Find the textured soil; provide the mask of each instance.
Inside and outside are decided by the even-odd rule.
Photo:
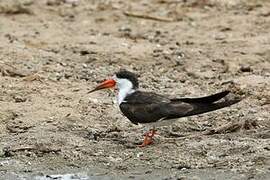
[[[270,1],[263,0],[137,0],[0,0],[0,175],[0,179],[69,179],[237,179],[270,179],[270,18]],[[134,125],[121,114],[115,100],[115,91],[101,91],[90,94],[86,93],[104,79],[110,77],[122,67],[140,75],[141,89],[178,97],[196,97],[210,94],[227,89],[244,98],[241,102],[228,108],[202,115],[180,119],[170,126],[159,128],[154,144],[143,149],[137,146],[142,141],[145,128]]]

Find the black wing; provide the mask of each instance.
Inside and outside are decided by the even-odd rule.
[[[191,105],[193,109],[185,114],[185,116],[189,116],[206,113],[212,111],[220,109],[226,107],[230,106],[241,101],[242,99],[238,97],[230,98],[232,99],[224,98],[231,92],[229,91],[224,91],[219,93],[218,93],[208,96],[197,98],[191,98],[173,99],[171,100],[172,102],[177,104],[178,103],[180,104],[184,102],[189,104]],[[172,113],[172,115],[167,118],[177,118],[179,117],[177,113],[174,116]]]
[[[175,103],[174,103],[169,99],[163,96],[153,93],[149,92],[145,92],[137,91],[136,92],[130,95],[125,98],[125,101],[120,104],[120,108],[122,112],[129,120],[135,124],[142,123],[146,123],[155,122],[162,119],[166,119],[172,115],[176,115],[176,111],[178,115],[179,116],[183,116],[188,112],[192,110],[192,106],[189,104],[184,102],[180,103],[179,102]]]
[[[175,99],[171,99],[171,101],[180,101],[190,103],[197,103],[208,104],[213,103],[221,99],[226,96],[231,92],[229,91],[224,91],[219,93],[218,93],[208,96],[196,98],[187,98]]]
[[[232,100],[225,99],[219,103],[219,100],[226,96],[230,91],[223,91],[223,92],[208,96],[199,98],[191,98],[173,99],[169,99],[163,96],[150,92],[146,92],[136,91],[136,92],[126,97],[125,101],[120,104],[120,108],[122,112],[129,120],[135,124],[142,123],[146,123],[155,122],[161,120],[165,120],[172,119],[204,113],[227,107],[240,101],[242,99],[230,99]]]

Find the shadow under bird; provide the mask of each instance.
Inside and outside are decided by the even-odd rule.
[[[94,89],[89,92],[90,93],[98,90],[110,88],[117,86],[118,92],[117,98],[119,106],[121,111],[132,123],[137,124],[151,124],[153,128],[149,130],[146,134],[143,142],[139,147],[143,147],[153,143],[153,138],[156,132],[155,126],[160,123],[169,122],[169,123],[178,118],[201,114],[219,109],[230,106],[242,100],[238,98],[229,100],[225,98],[231,91],[224,91],[208,96],[196,98],[174,98],[172,99],[162,95],[157,94],[153,92],[145,92],[139,90],[139,84],[138,80],[137,75],[129,71],[125,70],[121,70],[115,74],[112,79],[106,80],[99,85]]]

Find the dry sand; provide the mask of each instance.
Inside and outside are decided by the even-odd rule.
[[[270,33],[270,2],[266,0],[194,0],[186,2],[183,0],[45,0],[0,0],[0,84],[0,179],[69,179],[73,178],[82,179],[270,179]],[[147,90],[179,97],[187,96],[194,97],[214,93],[228,88],[246,99],[231,107],[203,115],[180,119],[170,127],[160,128],[154,145],[144,148],[136,147],[143,139],[144,128],[131,124],[120,112],[115,102],[114,92],[102,91],[91,94],[86,93],[98,83],[120,69],[125,68],[140,74],[141,88]]]

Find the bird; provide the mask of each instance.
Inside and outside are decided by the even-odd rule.
[[[138,76],[134,73],[124,69],[122,69],[114,74],[112,78],[105,80],[89,92],[87,93],[92,93],[101,89],[116,88],[118,92],[117,97],[117,101],[120,109],[124,116],[125,116],[134,124],[151,124],[152,128],[148,132],[144,134],[144,139],[140,147],[144,147],[149,145],[153,143],[153,138],[156,133],[156,124],[163,123],[167,124],[176,120],[183,117],[191,116],[205,113],[227,107],[239,102],[242,99],[238,98],[232,99],[225,98],[230,92],[229,90],[225,90],[218,93],[207,96],[195,98],[172,98],[152,92],[143,91],[139,89],[139,83]]]

